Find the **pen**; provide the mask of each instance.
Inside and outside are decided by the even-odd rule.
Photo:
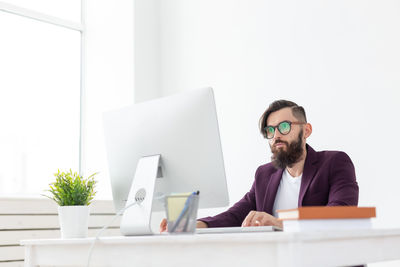
[[[187,213],[185,225],[183,231],[186,232],[187,232],[187,228],[190,222],[191,216],[192,211],[194,207],[193,207],[192,203],[189,204],[189,209]],[[195,195],[199,195],[199,191],[192,193]],[[194,201],[196,200],[192,198],[191,201],[191,202]]]

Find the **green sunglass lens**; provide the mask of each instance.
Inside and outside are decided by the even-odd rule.
[[[288,134],[290,131],[291,127],[289,123],[287,122],[283,122],[281,123],[280,123],[278,127],[281,134]]]
[[[275,130],[274,127],[266,127],[266,131],[267,135],[268,138],[272,138],[274,135]]]

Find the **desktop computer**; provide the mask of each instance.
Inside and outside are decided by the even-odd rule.
[[[164,210],[163,197],[172,193],[200,191],[199,208],[225,207],[229,204],[228,194],[214,96],[212,88],[204,88],[189,91],[137,104],[117,110],[109,111],[104,114],[104,124],[106,147],[114,204],[117,212],[128,205],[136,204],[124,211],[121,223],[121,232],[125,235],[138,235],[153,234],[150,226],[151,212]]]

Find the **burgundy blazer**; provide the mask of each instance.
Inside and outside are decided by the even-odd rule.
[[[354,165],[349,157],[346,153],[338,151],[325,151],[317,152],[307,145],[307,154],[304,167],[299,195],[298,206],[322,206],[357,205],[359,190],[356,180]],[[267,212],[271,214],[282,175],[284,169],[277,169],[270,163],[258,167],[255,176],[255,180],[250,190],[244,197],[228,210],[222,213],[212,217],[201,218],[200,221],[207,223],[209,227],[220,227],[241,226],[242,222],[251,210]]]

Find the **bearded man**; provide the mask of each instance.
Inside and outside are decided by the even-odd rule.
[[[358,188],[353,163],[346,153],[338,151],[323,151],[317,152],[305,142],[312,132],[312,126],[307,121],[304,108],[291,101],[281,100],[272,103],[260,118],[260,132],[268,140],[272,155],[271,162],[257,168],[255,175],[255,180],[249,192],[239,201],[226,211],[215,216],[202,218],[197,221],[197,228],[207,227],[262,226],[274,225],[282,228],[282,222],[278,220],[276,211],[280,209],[291,209],[303,206],[330,206],[347,205],[356,206],[358,202]],[[160,231],[166,231],[166,219],[160,224]]]

